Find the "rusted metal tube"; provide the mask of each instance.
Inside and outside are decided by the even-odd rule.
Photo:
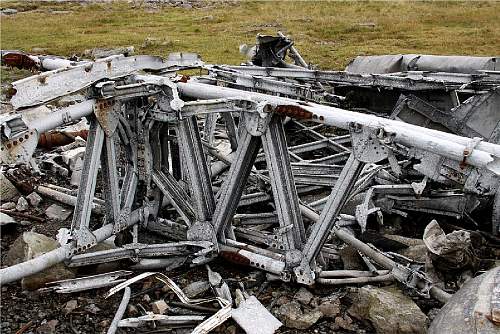
[[[83,130],[79,131],[51,131],[43,133],[39,135],[38,143],[38,147],[43,148],[50,149],[54,147],[63,146],[74,142],[76,137],[80,137],[86,140],[88,135],[88,130]]]

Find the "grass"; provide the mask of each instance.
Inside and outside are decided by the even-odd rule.
[[[45,53],[70,56],[94,47],[112,47],[133,45],[139,54],[153,54],[165,56],[172,51],[191,51],[200,53],[205,61],[211,62],[237,64],[244,60],[237,50],[241,43],[253,44],[257,33],[275,34],[278,29],[294,38],[297,47],[305,59],[324,69],[341,69],[356,55],[407,53],[475,55],[500,55],[500,22],[498,18],[500,3],[490,2],[336,2],[240,2],[228,5],[217,3],[204,8],[187,9],[165,6],[154,11],[145,7],[135,9],[131,3],[116,1],[110,4],[51,3],[28,1],[0,1],[1,8],[17,8],[19,14],[1,17],[1,49],[18,49],[30,52],[35,48],[42,48]],[[52,10],[69,12],[56,13]]]

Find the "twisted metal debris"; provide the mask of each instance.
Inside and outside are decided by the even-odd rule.
[[[499,111],[500,76],[490,58],[460,59],[460,69],[454,72],[441,71],[439,66],[455,58],[392,56],[356,59],[345,72],[312,70],[283,35],[261,43],[252,62],[244,66],[210,65],[191,54],[174,54],[166,61],[156,56],[115,56],[84,63],[51,62],[62,67],[15,82],[12,103],[19,113],[2,117],[0,158],[5,164],[30,163],[40,137],[48,131],[87,117],[90,125],[72,224],[61,247],[24,263],[0,269],[0,284],[10,283],[64,261],[73,267],[131,258],[146,262],[154,258],[153,267],[198,266],[219,257],[240,264],[260,269],[280,279],[307,285],[349,283],[350,276],[396,281],[421,296],[432,296],[444,303],[451,295],[437,286],[421,264],[380,250],[358,239],[354,231],[364,232],[368,226],[382,224],[384,217],[398,215],[404,218],[416,212],[435,217],[466,221],[499,236],[500,198],[497,191],[500,172]],[[350,245],[364,255],[371,272],[339,274],[331,268],[330,260],[338,258],[337,239]],[[42,104],[76,92],[83,92],[87,99],[28,124],[22,120],[22,108]],[[110,251],[88,252],[96,244],[135,225],[133,243]],[[103,226],[93,231],[89,225],[99,173],[102,179]],[[164,244],[141,244],[136,241],[141,228],[166,236]],[[195,68],[209,72],[204,75],[186,77],[180,71]],[[283,62],[288,50],[297,65]]]

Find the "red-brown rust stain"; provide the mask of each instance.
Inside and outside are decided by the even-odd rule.
[[[88,135],[88,130],[82,130],[80,131],[65,132],[59,131],[54,131],[43,133],[40,136],[38,142],[38,147],[50,149],[51,148],[66,145],[74,142],[75,138],[79,136],[86,140]]]
[[[179,80],[179,82],[183,83],[187,83],[190,79],[191,78],[187,75],[182,75],[182,76]]]
[[[313,113],[302,108],[302,107],[295,105],[278,105],[275,109],[274,111],[279,114],[283,115],[288,116],[295,119],[312,119],[313,117]]]
[[[250,259],[240,254],[235,252],[225,251],[221,251],[219,254],[220,256],[230,262],[237,264],[246,266],[250,265]]]
[[[10,52],[3,54],[1,58],[2,65],[5,65],[15,67],[20,69],[24,69],[33,70],[38,68],[36,62],[27,55],[23,53],[19,52]]]

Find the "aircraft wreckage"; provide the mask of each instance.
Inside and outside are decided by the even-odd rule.
[[[37,169],[46,159],[37,148],[54,130],[85,118],[89,121],[77,197],[39,184],[33,189],[43,194],[57,194],[74,207],[71,228],[58,231],[60,247],[25,262],[0,269],[0,284],[16,281],[62,262],[71,268],[132,258],[137,269],[148,270],[203,265],[218,257],[231,262],[260,269],[276,279],[307,285],[319,284],[332,285],[395,281],[407,292],[440,301],[460,307],[457,297],[434,272],[444,263],[458,273],[473,268],[471,277],[494,266],[479,269],[477,256],[472,252],[471,234],[498,248],[500,229],[500,196],[498,191],[500,170],[500,85],[499,58],[415,55],[359,56],[342,71],[325,71],[311,68],[286,36],[259,36],[249,62],[238,66],[206,64],[195,54],[173,53],[167,60],[152,56],[113,56],[92,61],[63,59],[51,56],[33,56],[13,51],[2,52],[2,63],[35,68],[43,72],[13,83],[11,102],[16,112],[1,115],[1,160],[4,165],[28,164]],[[419,224],[432,261],[424,264],[380,247],[366,236],[396,219],[400,224]],[[472,314],[483,322],[454,329],[455,333],[469,332],[470,326],[481,327],[481,333],[493,333],[500,322],[499,267],[469,281],[490,280],[496,292],[481,296],[483,311]],[[31,121],[23,119],[23,110],[76,94],[81,100]],[[196,327],[195,333],[206,333],[231,315],[231,293],[220,289],[217,298],[222,310]],[[338,264],[342,244],[353,246],[366,262],[366,271],[343,270]],[[92,247],[112,236],[131,232],[132,241],[111,250],[93,251]],[[102,287],[109,275],[72,280],[72,284]],[[146,229],[163,236],[164,243],[139,243],[139,234]],[[452,325],[439,315],[429,329],[435,334]],[[192,303],[167,277],[156,277],[171,287],[183,302]],[[124,302],[126,307],[129,280],[111,292],[125,288]],[[270,313],[268,333],[279,327]],[[91,224],[91,216],[100,216],[101,225]],[[135,281],[152,274],[141,274]]]

